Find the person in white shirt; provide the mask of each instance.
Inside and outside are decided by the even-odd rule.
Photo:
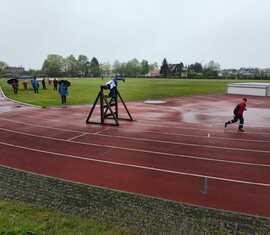
[[[106,83],[106,85],[110,90],[109,97],[116,98],[117,94],[117,84],[118,86],[117,81],[120,80],[125,81],[125,78],[122,76],[118,74],[114,77],[114,78]]]

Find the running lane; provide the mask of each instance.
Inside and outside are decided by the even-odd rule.
[[[101,142],[95,144],[71,141],[67,141],[59,139],[42,137],[35,135],[24,134],[13,131],[5,131],[0,128],[0,143],[12,144],[14,146],[22,147],[63,154],[69,154],[86,158],[90,158],[99,159],[121,163],[130,164],[165,169],[169,171],[175,171],[224,178],[266,184],[270,183],[270,172],[269,174],[270,165],[256,163],[248,164],[244,161],[241,162],[225,161],[206,160],[192,155],[184,156],[180,154],[181,149],[179,149],[179,155],[171,155],[164,152],[163,153],[134,148],[136,144],[134,144],[132,149],[124,147],[116,147],[105,145]],[[269,161],[269,158],[264,158]]]
[[[236,211],[264,216],[270,216],[270,205],[268,201],[270,193],[270,185],[256,185],[233,181],[220,180],[213,178],[209,178],[208,189],[207,194],[204,194],[203,181],[202,177],[160,170],[129,165],[122,165],[111,162],[101,162],[85,159],[79,159],[75,156],[50,153],[45,153],[33,150],[18,148],[1,144],[1,164],[19,169],[60,178],[73,181],[131,192],[182,202],[215,208],[222,208],[226,210]]]

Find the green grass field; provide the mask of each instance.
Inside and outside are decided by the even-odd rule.
[[[228,80],[191,80],[169,79],[129,79],[124,83],[119,81],[119,90],[124,100],[129,101],[152,99],[163,99],[168,97],[185,96],[197,94],[225,93],[227,84],[233,82]],[[24,91],[21,83],[20,86],[18,95],[13,94],[11,86],[7,84],[5,80],[0,80],[0,85],[7,96],[13,99],[30,104],[42,106],[55,106],[60,105],[60,97],[58,92],[54,91],[52,87],[47,85],[47,90],[39,89],[39,95],[34,94],[32,89]],[[67,99],[68,104],[72,105],[81,104],[88,104],[93,103],[95,98],[97,95],[100,85],[104,84],[107,80],[95,79],[70,79],[72,84],[69,90],[69,95]]]
[[[8,201],[0,200],[0,234],[7,235],[36,235],[41,234],[48,235],[46,234],[55,235],[72,235],[76,234],[89,235],[100,235],[104,234],[108,235],[123,235],[128,233],[119,229],[109,226],[98,224],[88,219],[83,219],[79,217],[74,216],[70,216],[60,213],[50,209],[43,209],[35,208],[25,204],[12,201]]]

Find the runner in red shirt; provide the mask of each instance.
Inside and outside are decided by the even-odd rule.
[[[230,124],[237,122],[239,120],[240,120],[239,129],[239,131],[244,132],[243,126],[244,124],[244,120],[243,115],[244,111],[248,110],[246,108],[247,99],[245,98],[243,98],[241,103],[237,105],[235,109],[234,110],[234,118],[232,120],[225,123],[225,129],[229,123]]]

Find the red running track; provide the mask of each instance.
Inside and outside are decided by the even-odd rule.
[[[203,206],[269,217],[270,213],[270,207],[268,200],[270,193],[270,131],[269,120],[268,116],[248,119],[247,133],[236,133],[236,127],[232,126],[225,130],[220,123],[231,117],[215,111],[216,115],[214,120],[211,116],[214,102],[223,101],[217,106],[232,107],[238,101],[239,97],[197,96],[169,100],[166,105],[148,105],[140,103],[130,103],[129,108],[137,121],[130,123],[122,122],[120,127],[112,127],[93,125],[85,125],[85,119],[89,110],[88,106],[71,107],[64,109],[31,109],[4,113],[0,113],[0,164],[22,170],[88,184],[166,199]],[[258,105],[270,110],[268,98],[253,98],[251,107]],[[196,114],[188,120],[184,115],[191,110]],[[207,192],[204,184],[207,179],[208,185]]]

